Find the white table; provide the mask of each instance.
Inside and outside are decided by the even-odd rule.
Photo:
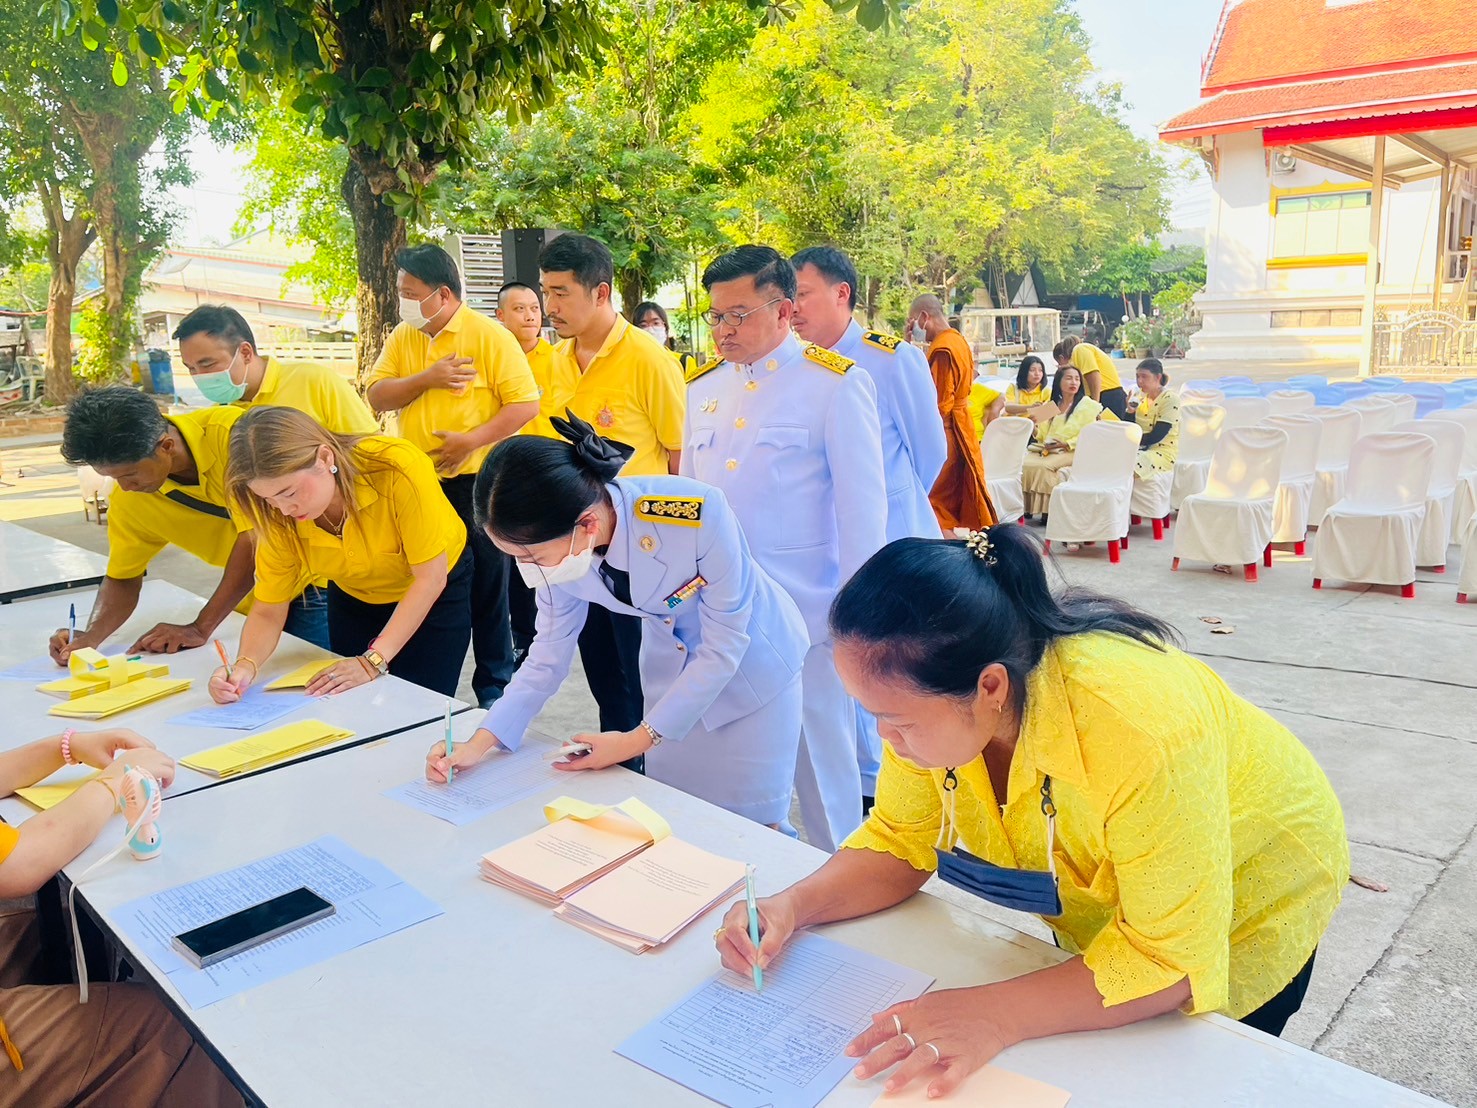
[[[387,865],[445,909],[445,915],[200,1010],[189,1010],[166,982],[158,988],[252,1095],[275,1108],[336,1104],[373,1105],[599,1104],[606,1107],[708,1104],[701,1097],[612,1053],[613,1047],[707,978],[718,967],[710,938],[717,914],[702,918],[666,947],[637,957],[559,920],[546,908],[479,879],[478,856],[541,825],[543,803],[564,792],[608,804],[636,794],[669,819],[675,834],[710,850],[756,863],[761,894],[775,891],[821,864],[821,852],[649,780],[615,769],[562,779],[543,792],[459,829],[378,794],[421,773],[425,751],[440,738],[440,726],[429,726],[232,786],[187,796],[164,809],[164,854],[146,865],[121,857],[86,882],[79,895],[107,931],[114,933],[110,913],[125,902],[332,834]],[[1172,1015],[1131,1028],[1032,1042],[1007,1051],[1000,1064],[1070,1090],[1074,1108],[1107,1105],[1417,1105],[1437,1102],[1222,1018]],[[1052,947],[926,894],[878,916],[822,929],[827,935],[936,975],[942,988],[999,979],[1051,964],[1064,956]],[[880,1089],[848,1077],[825,1104],[855,1108],[870,1105]],[[67,870],[77,874],[122,835],[117,823]],[[455,722],[457,737],[469,735],[477,720],[470,715]],[[146,975],[152,967],[134,950],[132,959]]]
[[[189,690],[97,722],[68,720],[47,713],[59,701],[25,682],[0,680],[0,716],[8,724],[0,733],[0,750],[12,749],[71,725],[83,730],[120,726],[138,731],[176,759],[243,738],[256,732],[185,726],[168,722],[173,717],[212,704],[207,689],[209,676],[221,663],[212,645],[172,654],[146,656],[169,665],[171,677],[190,677],[194,683]],[[301,700],[300,708],[268,725],[268,729],[300,719],[316,719],[355,732],[353,737],[321,749],[312,756],[442,718],[446,697],[390,675],[327,699],[311,699],[297,691],[271,694]],[[78,604],[80,625],[92,602],[92,594],[44,597],[0,608],[0,668],[44,654],[50,633],[67,623],[69,603]],[[198,612],[203,600],[164,581],[145,581],[137,610],[111,641],[126,644],[159,621],[186,622]],[[264,667],[263,683],[314,659],[331,655],[310,643],[285,635]],[[182,766],[165,800],[224,783],[219,779]],[[0,798],[0,817],[15,826],[36,812],[18,797]],[[216,634],[233,655],[244,618],[232,612]],[[467,711],[467,706],[453,701],[453,711]]]
[[[66,542],[33,531],[13,523],[0,522],[0,605],[28,597],[57,591],[97,585],[105,574],[107,561],[105,557]]]

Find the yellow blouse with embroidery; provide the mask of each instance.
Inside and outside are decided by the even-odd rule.
[[[1218,1011],[1238,1019],[1269,1001],[1296,975],[1316,947],[1339,901],[1350,868],[1341,808],[1326,778],[1307,749],[1284,726],[1230,690],[1210,668],[1177,650],[1159,651],[1113,633],[1092,633],[1056,640],[1027,680],[1025,717],[1011,765],[1004,808],[997,805],[982,757],[957,769],[955,830],[961,847],[997,865],[1045,871],[1047,834],[1039,796],[1044,775],[1050,775],[1057,814],[1055,860],[1064,914],[1047,920],[1065,949],[1082,955],[1109,1006],[1153,994],[1189,977],[1193,1012]],[[935,870],[945,771],[920,769],[886,744],[873,814],[844,846],[890,853],[920,870]]]
[[[1042,443],[1059,442],[1073,449],[1083,429],[1099,418],[1104,409],[1100,403],[1084,394],[1069,416],[1058,416],[1037,427],[1035,433],[1036,440]]]
[[[1164,438],[1150,448],[1172,455],[1177,454],[1179,431],[1179,410],[1177,397],[1166,389],[1156,399],[1142,398],[1135,410],[1135,420],[1144,434],[1148,434],[1160,422],[1170,423],[1170,429]]]

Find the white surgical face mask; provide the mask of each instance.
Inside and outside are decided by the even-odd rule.
[[[433,320],[435,316],[440,314],[441,309],[429,317],[424,315],[422,309],[425,299],[429,299],[436,294],[434,292],[421,300],[401,296],[399,300],[399,313],[401,321],[419,329],[423,328]]]
[[[642,327],[655,341],[664,346],[668,337],[668,331],[664,325],[658,323]]]
[[[915,325],[910,336],[911,341],[915,343],[922,343],[926,341],[926,332],[922,326]]]
[[[578,554],[574,553],[574,545],[579,533],[577,529],[570,540],[570,553],[555,566],[545,567],[532,563],[517,561],[517,567],[525,583],[529,588],[536,589],[541,585],[553,586],[570,584],[583,578],[591,569],[594,551],[593,535],[589,546]]]

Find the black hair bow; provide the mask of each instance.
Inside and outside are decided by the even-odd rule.
[[[566,418],[551,417],[551,424],[559,434],[573,445],[577,456],[584,464],[598,470],[609,469],[612,465],[618,470],[635,452],[633,446],[600,436],[590,424],[566,409]]]

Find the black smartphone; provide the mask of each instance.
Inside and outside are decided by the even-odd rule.
[[[204,968],[334,914],[335,906],[306,887],[301,887],[173,937],[172,946],[197,968]]]

